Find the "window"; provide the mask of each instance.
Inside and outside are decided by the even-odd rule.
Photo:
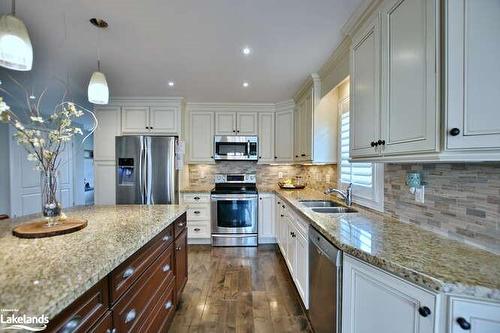
[[[350,124],[349,109],[349,98],[344,98],[339,103],[338,109],[339,111],[340,133],[339,137],[340,147],[340,159],[339,184],[346,186],[351,183],[353,184],[353,201],[360,204],[383,212],[383,165],[375,163],[349,162],[349,155]]]

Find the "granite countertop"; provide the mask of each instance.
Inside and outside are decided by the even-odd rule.
[[[75,233],[47,238],[33,239],[20,239],[11,234],[14,226],[35,216],[3,221],[0,226],[0,309],[19,309],[19,314],[34,315],[46,315],[51,319],[70,304],[184,213],[186,209],[184,205],[157,205],[153,206],[129,205],[118,206],[90,206],[73,208],[65,211],[68,216],[77,216],[88,220],[87,227]]]
[[[211,191],[214,187],[214,185],[213,184],[209,185],[208,184],[202,185],[193,185],[191,184],[187,186],[180,190],[180,192],[186,193],[205,192],[211,192]]]
[[[334,195],[325,196],[322,192],[309,189],[292,191],[275,189],[275,193],[285,201],[300,215],[335,245],[346,253],[424,287],[441,292],[485,298],[500,301],[500,256],[465,244],[425,230],[415,225],[403,223],[397,220],[357,206],[359,213],[339,214],[324,214],[316,213],[299,202],[300,199],[319,199],[336,200]]]

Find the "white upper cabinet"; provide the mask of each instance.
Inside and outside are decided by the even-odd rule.
[[[342,333],[371,333],[375,332],[394,333],[435,333],[440,332],[436,318],[439,307],[437,295],[400,279],[364,263],[344,254],[342,302]]]
[[[258,114],[255,112],[237,112],[237,135],[245,135],[250,136],[258,134]]]
[[[383,155],[396,154],[410,154],[422,152],[434,152],[439,149],[438,122],[439,115],[438,110],[436,58],[436,39],[439,33],[436,23],[436,7],[439,1],[431,0],[386,0],[383,4],[381,11],[381,48],[382,60],[381,75],[382,79],[381,94],[381,136],[372,138],[375,141],[382,140],[379,149]]]
[[[215,112],[215,135],[237,135],[237,116],[236,112]]]
[[[164,106],[159,106],[155,107],[150,107],[149,120],[149,125],[151,131],[157,134],[175,134],[179,133],[180,124],[179,120],[180,116],[178,108],[174,107]]]
[[[257,135],[258,127],[258,112],[227,112],[215,112],[215,131],[216,135],[244,135],[248,136],[253,135]]]
[[[213,157],[214,126],[214,112],[192,111],[189,114],[189,163],[210,163],[214,162]]]
[[[447,119],[445,131],[446,146],[447,150],[496,149],[500,148],[500,112],[498,104],[498,99],[500,83],[500,46],[498,35],[500,28],[500,1],[490,0],[448,0],[446,4],[446,41],[445,45],[446,73],[446,112]]]
[[[127,106],[122,108],[122,133],[144,133],[149,131],[149,107],[143,107]]]
[[[373,142],[380,138],[380,112],[379,103],[380,91],[379,87],[380,79],[380,27],[378,14],[375,14],[353,37],[351,51],[351,73],[350,82],[351,86],[350,90],[351,94],[350,103],[351,107],[350,116],[350,154],[351,158],[362,156],[372,156],[377,155],[377,151],[373,148]]]
[[[98,121],[98,126],[95,131],[94,136],[94,160],[102,160],[115,161],[115,137],[120,135],[120,122],[121,118],[120,113],[120,107],[114,106],[105,106],[103,107],[99,107],[95,109],[95,114]]]
[[[296,105],[294,121],[295,123],[294,158],[297,161],[308,161],[312,160],[312,135],[313,105],[313,88],[311,87],[299,98]]]
[[[270,163],[274,162],[274,141],[275,121],[274,123],[275,116],[274,112],[263,112],[258,114],[258,124],[259,150],[258,148],[259,156],[259,163]]]
[[[294,112],[293,108],[288,110],[276,111],[275,136],[275,162],[292,162],[294,159]]]
[[[122,125],[121,129],[123,134],[179,134],[180,130],[180,111],[178,107],[170,106],[122,106]]]

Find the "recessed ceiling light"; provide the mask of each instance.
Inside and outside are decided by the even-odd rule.
[[[243,82],[242,86],[246,88],[247,87],[249,87],[249,83],[245,81],[246,82]]]
[[[250,47],[246,46],[241,49],[242,54],[246,56],[250,55],[252,51]]]
[[[175,82],[171,81],[169,81],[168,84],[169,87],[173,87],[175,84]]]

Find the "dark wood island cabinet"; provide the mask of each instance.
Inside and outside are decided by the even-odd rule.
[[[49,322],[47,332],[91,332],[102,333],[147,332],[167,332],[172,321],[179,298],[186,284],[188,276],[187,263],[187,241],[186,214],[184,213],[171,224],[145,245],[136,252]]]

